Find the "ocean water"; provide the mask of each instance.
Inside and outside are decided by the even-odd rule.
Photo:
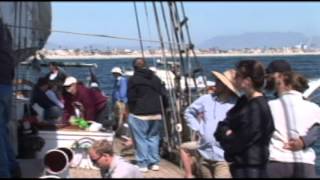
[[[306,56],[284,56],[278,57],[274,56],[256,57],[249,57],[249,59],[255,59],[259,60],[266,65],[273,60],[278,59],[283,59],[288,60],[294,70],[302,74],[306,77],[311,80],[320,79],[320,56],[316,55],[308,55]],[[106,95],[110,95],[112,90],[113,82],[113,77],[110,71],[114,66],[118,66],[124,68],[130,68],[132,63],[132,59],[115,59],[83,60],[76,59],[72,60],[54,60],[60,62],[75,62],[92,63],[96,63],[99,67],[95,69],[95,73],[102,89]],[[245,57],[198,57],[199,61],[208,76],[209,80],[214,80],[210,72],[213,70],[222,71],[234,67],[236,62],[243,59],[248,59]],[[89,75],[89,68],[64,68],[67,73],[71,75],[76,77],[81,80],[86,81],[86,77],[90,76]],[[320,143],[319,141],[313,146],[317,154],[317,172],[320,176]],[[47,68],[42,69],[40,73],[44,75],[48,72]],[[155,59],[148,59],[148,63],[152,65]],[[20,76],[27,76],[20,72]]]
[[[118,66],[122,68],[131,68],[132,59],[104,59],[95,60],[97,59],[87,60],[74,59],[72,60],[52,60],[50,61],[65,62],[74,62],[91,63],[95,63],[99,66],[94,70],[102,89],[104,90],[106,94],[110,94],[113,84],[113,77],[110,71],[114,66]],[[294,70],[302,74],[309,79],[316,79],[320,78],[320,70],[319,72],[320,64],[320,56],[312,55],[307,56],[288,56],[274,57],[276,56],[268,57],[250,57],[250,59],[255,59],[259,60],[266,65],[273,60],[278,59],[283,59],[288,60]],[[200,63],[204,69],[209,79],[214,80],[210,73],[212,70],[223,71],[227,69],[235,67],[235,63],[242,59],[246,59],[243,57],[198,57]],[[75,68],[67,67],[64,68],[67,73],[85,81],[86,77],[90,74],[88,68]],[[147,59],[149,65],[154,64],[154,59]],[[44,74],[48,72],[48,69],[42,69],[41,74]]]

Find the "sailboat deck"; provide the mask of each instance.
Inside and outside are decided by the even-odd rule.
[[[162,159],[161,160],[160,165],[160,169],[159,171],[155,171],[149,170],[148,172],[144,173],[144,177],[147,178],[183,178],[183,174],[180,168],[166,160]],[[98,170],[91,170],[76,168],[71,168],[70,171],[70,177],[73,178],[101,178],[100,174]]]
[[[165,159],[161,159],[160,164],[160,169],[159,171],[155,171],[149,170],[148,172],[144,173],[144,177],[147,178],[183,178],[183,170],[176,165],[169,161]],[[19,161],[22,169],[22,177],[25,178],[37,178],[41,176],[43,171],[43,164],[40,159],[24,159]],[[72,178],[101,178],[100,172],[101,171],[92,169],[74,168],[70,168],[69,171],[69,177]],[[131,149],[129,150],[124,152],[123,155],[128,161],[134,161],[134,151],[135,150]],[[116,154],[120,154],[120,149],[121,151],[122,146],[118,139],[115,139],[114,144],[114,149]]]

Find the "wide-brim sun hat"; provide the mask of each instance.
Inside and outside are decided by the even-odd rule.
[[[235,77],[236,71],[234,69],[230,69],[228,70],[227,70],[222,73],[221,73],[217,71],[212,71],[213,76],[215,76],[217,78],[226,86],[239,97],[240,97],[240,93],[235,86]]]
[[[120,67],[114,67],[113,69],[112,67],[111,73],[117,73],[122,75],[122,71]]]
[[[70,76],[66,78],[64,83],[63,86],[69,86],[75,83],[77,83],[77,79],[74,77]]]

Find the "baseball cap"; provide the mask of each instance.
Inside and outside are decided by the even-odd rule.
[[[269,73],[282,72],[286,72],[291,71],[291,67],[289,63],[287,61],[283,60],[275,60],[271,62],[266,69],[266,71],[269,75]]]
[[[66,78],[64,83],[63,86],[69,86],[75,83],[77,83],[77,79],[74,77],[70,76]]]
[[[122,71],[121,68],[117,67],[113,67],[115,68],[112,68],[111,73],[118,73],[122,75]]]

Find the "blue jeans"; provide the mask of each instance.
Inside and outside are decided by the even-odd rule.
[[[15,169],[18,165],[17,161],[16,160],[15,154],[11,144],[9,141],[9,130],[7,126],[10,119],[11,109],[12,87],[11,85],[1,85],[0,83],[0,178],[11,177],[10,172],[11,171]]]
[[[160,120],[141,120],[136,117],[135,117],[130,114],[128,118],[128,122],[132,133],[136,152],[136,156],[137,164],[140,167],[147,167],[155,164],[159,166],[160,160],[159,147],[160,139],[161,123],[163,122]]]

